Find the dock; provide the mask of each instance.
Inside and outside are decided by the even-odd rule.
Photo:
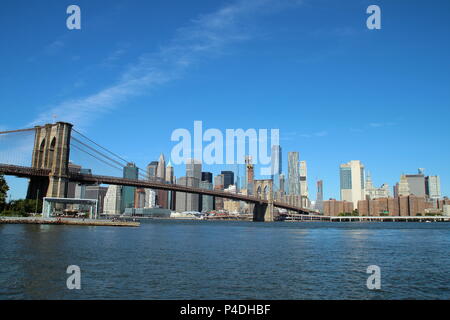
[[[139,227],[141,223],[132,221],[122,221],[108,220],[90,219],[68,218],[52,218],[30,217],[0,217],[0,224],[31,224],[54,225],[67,225],[90,226],[101,226],[124,227]]]
[[[287,221],[291,222],[296,221],[318,221],[341,222],[450,222],[450,216],[334,216],[312,215],[288,215],[283,217],[278,221]]]

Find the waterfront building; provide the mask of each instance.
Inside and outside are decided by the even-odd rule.
[[[146,193],[144,188],[136,188],[135,191],[134,208],[145,208],[146,202],[145,204],[146,197]]]
[[[156,206],[156,200],[157,196],[155,190],[151,189],[145,189],[145,208],[155,208]]]
[[[362,200],[358,201],[358,210],[360,216],[411,216],[424,215],[431,210],[436,209],[433,202],[427,201],[426,197],[418,197],[414,195],[410,195],[406,196],[402,196],[391,198],[382,198]]]
[[[203,195],[199,198],[201,199],[199,209],[199,211],[208,212],[213,210],[214,208],[214,196]],[[205,180],[200,182],[200,188],[210,190],[214,189],[213,188],[213,184],[207,180]],[[204,177],[207,179],[210,177]]]
[[[176,192],[176,212],[193,211],[199,211],[199,195],[195,194],[191,194],[182,192]],[[194,187],[199,188],[199,180],[193,177],[182,177],[177,180],[177,184],[188,187]]]
[[[288,152],[288,194],[293,195],[301,195],[300,188],[299,162],[299,153],[297,152]]]
[[[425,179],[426,192],[426,196],[431,199],[440,199],[441,197],[440,178],[439,176],[427,176]]]
[[[364,167],[362,163],[358,160],[353,160],[349,162],[340,165],[340,188],[341,200],[344,201],[352,202],[354,207],[357,208],[357,201],[365,199],[364,182]]]
[[[333,199],[329,199],[331,200],[327,200],[323,201],[323,215],[326,216],[337,216],[342,213],[352,213],[354,209],[353,203],[354,202],[342,200],[344,201],[340,201]]]
[[[125,208],[134,208],[134,201],[135,187],[125,186],[123,186],[122,191],[122,203],[121,212],[125,212]],[[137,180],[138,178],[138,169],[134,163],[129,163],[124,167],[123,172],[123,178]]]
[[[75,182],[69,181],[67,187],[67,198],[78,198],[75,196],[75,192],[76,186],[79,185]],[[70,173],[79,174],[82,167],[71,162],[69,162],[68,167],[68,169]]]
[[[121,212],[121,206],[122,200],[121,202],[122,192],[122,186],[115,185],[111,185],[109,186],[108,186],[106,194],[104,200],[104,208],[103,212],[106,214],[120,214]]]
[[[89,186],[85,186],[84,197],[81,199],[90,199],[97,200],[97,212],[102,213],[104,212],[104,203],[108,188],[96,185],[87,185]]]
[[[202,167],[201,161],[194,159],[188,159],[186,162],[186,176],[182,177],[177,180],[177,184],[185,186],[199,188],[200,186]],[[192,211],[199,211],[200,200],[200,196],[197,194],[184,193],[180,192],[176,192],[176,200],[175,200],[177,212]]]

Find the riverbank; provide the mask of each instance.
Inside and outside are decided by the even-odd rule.
[[[30,217],[0,217],[0,224],[34,224],[57,225],[68,225],[91,226],[103,226],[126,227],[140,227],[140,222],[122,221],[104,220],[88,219],[66,218],[52,218]]]

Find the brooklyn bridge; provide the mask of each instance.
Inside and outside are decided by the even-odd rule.
[[[211,196],[215,198],[222,198],[254,204],[253,209],[253,221],[274,221],[273,211],[275,207],[285,209],[300,214],[312,214],[313,212],[305,208],[292,204],[273,199],[272,187],[265,193],[258,192],[254,195],[246,195],[216,190],[212,190],[161,182],[143,178],[139,179],[129,179],[120,177],[83,173],[74,173],[69,170],[69,163],[72,140],[78,140],[71,135],[75,130],[72,124],[64,122],[59,122],[52,124],[26,129],[14,130],[0,132],[0,138],[5,136],[23,132],[35,133],[30,166],[25,166],[13,163],[0,163],[0,174],[29,179],[27,198],[33,199],[37,197],[41,199],[45,197],[60,198],[67,198],[68,182],[74,182],[86,185],[98,185],[102,184],[127,186]],[[110,159],[107,155],[88,146],[89,150],[85,152],[101,161]],[[99,144],[95,143],[99,149],[106,149]]]

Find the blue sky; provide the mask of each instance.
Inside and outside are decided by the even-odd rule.
[[[394,184],[402,173],[415,173],[420,166],[430,175],[440,175],[443,195],[450,195],[449,151],[450,79],[450,20],[450,1],[438,1],[358,1],[305,0],[301,1],[116,1],[41,1],[3,0],[0,6],[0,89],[0,129],[23,128],[54,121],[68,121],[91,138],[142,167],[163,152],[167,159],[175,143],[170,141],[171,132],[178,128],[193,129],[194,120],[202,120],[204,128],[233,129],[279,128],[284,161],[283,170],[287,172],[287,151],[299,151],[301,159],[308,162],[310,196],[315,199],[315,179],[324,179],[325,198],[339,198],[339,164],[359,159],[372,174],[375,185]],[[73,3],[81,7],[82,30],[67,30],[66,25],[66,8]],[[368,30],[366,8],[372,4],[380,5],[382,13],[382,30]],[[22,195],[27,182],[9,178],[13,199]],[[220,166],[210,166],[203,169],[216,173],[227,168]],[[176,176],[184,175],[184,167],[175,167]]]

